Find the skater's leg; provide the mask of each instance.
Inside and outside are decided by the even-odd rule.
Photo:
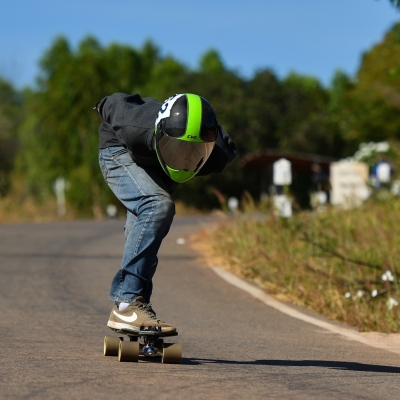
[[[162,241],[169,230],[175,213],[174,203],[157,169],[153,168],[145,168],[134,163],[129,154],[121,145],[100,150],[100,165],[104,176],[108,184],[120,201],[124,204],[128,211],[125,232],[126,239],[124,253],[120,269],[113,279],[109,298],[117,302],[131,302],[139,296],[143,297],[147,303],[150,299],[152,288],[152,279],[157,266],[157,254]]]

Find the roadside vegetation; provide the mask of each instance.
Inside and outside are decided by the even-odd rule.
[[[266,289],[268,293],[280,300],[307,307],[331,319],[345,323],[361,331],[400,332],[399,306],[400,300],[399,286],[400,270],[400,198],[392,196],[389,192],[382,192],[361,206],[350,210],[330,208],[323,212],[302,212],[289,219],[278,218],[268,204],[255,208],[250,198],[242,212],[224,220],[222,224],[201,232],[196,241],[210,264],[223,267],[242,277],[256,282]]]
[[[57,202],[55,195],[42,198],[38,198],[28,191],[24,185],[24,179],[17,177],[13,177],[13,186],[8,196],[0,197],[0,224],[29,223],[37,223],[57,221],[66,221],[78,219],[83,217],[81,213],[77,213],[75,208],[68,203],[64,213],[60,215]],[[176,201],[176,215],[193,215],[199,213],[198,209],[186,205],[180,201]],[[118,207],[117,214],[113,217],[125,219],[125,211],[122,207]],[[95,218],[100,219],[107,218],[106,212],[98,212]],[[115,199],[108,203],[115,206],[119,203]],[[89,214],[83,216],[90,219],[94,217]]]
[[[294,71],[281,78],[269,67],[261,68],[245,79],[237,71],[227,68],[217,50],[210,49],[200,56],[198,65],[192,68],[171,56],[165,56],[155,43],[148,41],[138,48],[116,43],[103,45],[93,36],[85,37],[74,47],[66,37],[56,37],[41,57],[36,82],[30,87],[17,89],[6,78],[0,77],[0,195],[2,212],[10,216],[11,211],[3,203],[22,209],[28,198],[39,207],[55,201],[54,185],[61,177],[66,183],[65,197],[68,215],[86,218],[100,218],[105,216],[108,205],[115,203],[115,199],[101,176],[97,158],[99,118],[93,107],[100,99],[114,92],[139,93],[145,97],[154,97],[162,101],[173,93],[186,92],[200,93],[214,105],[220,123],[231,135],[237,145],[238,157],[223,173],[192,180],[178,188],[175,197],[188,206],[204,210],[210,210],[219,206],[215,193],[216,188],[225,196],[241,197],[245,190],[257,199],[264,190],[259,182],[265,182],[263,170],[248,171],[241,167],[240,160],[249,153],[271,149],[283,152],[315,154],[340,159],[353,155],[360,143],[400,140],[399,118],[400,98],[400,24],[394,24],[380,41],[363,55],[357,73],[352,77],[341,71],[332,71],[332,81],[326,86],[316,78]],[[301,207],[307,207],[307,199],[302,203],[297,199]],[[306,182],[297,190],[304,193]]]

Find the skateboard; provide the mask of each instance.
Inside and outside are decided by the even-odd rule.
[[[155,327],[150,327],[149,329],[137,331],[120,330],[111,328],[114,332],[127,336],[129,339],[124,341],[124,337],[105,336],[104,341],[104,356],[118,356],[119,362],[138,362],[140,355],[147,357],[161,357],[162,363],[171,364],[180,364],[182,356],[182,346],[178,343],[165,343],[163,338],[177,336],[178,332],[163,333]]]

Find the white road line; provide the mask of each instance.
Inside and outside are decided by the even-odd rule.
[[[285,314],[297,319],[311,324],[332,332],[343,336],[351,340],[354,340],[367,345],[400,354],[400,335],[388,335],[376,333],[361,333],[349,328],[344,328],[318,319],[304,314],[273,298],[260,289],[250,284],[244,280],[221,268],[217,267],[212,267],[213,271],[224,280],[234,286],[244,291],[263,302],[265,304]]]

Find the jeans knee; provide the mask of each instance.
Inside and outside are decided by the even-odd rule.
[[[155,199],[156,203],[155,208],[155,213],[162,219],[166,221],[172,221],[175,214],[175,205],[174,201],[170,198],[163,196],[157,196]]]

